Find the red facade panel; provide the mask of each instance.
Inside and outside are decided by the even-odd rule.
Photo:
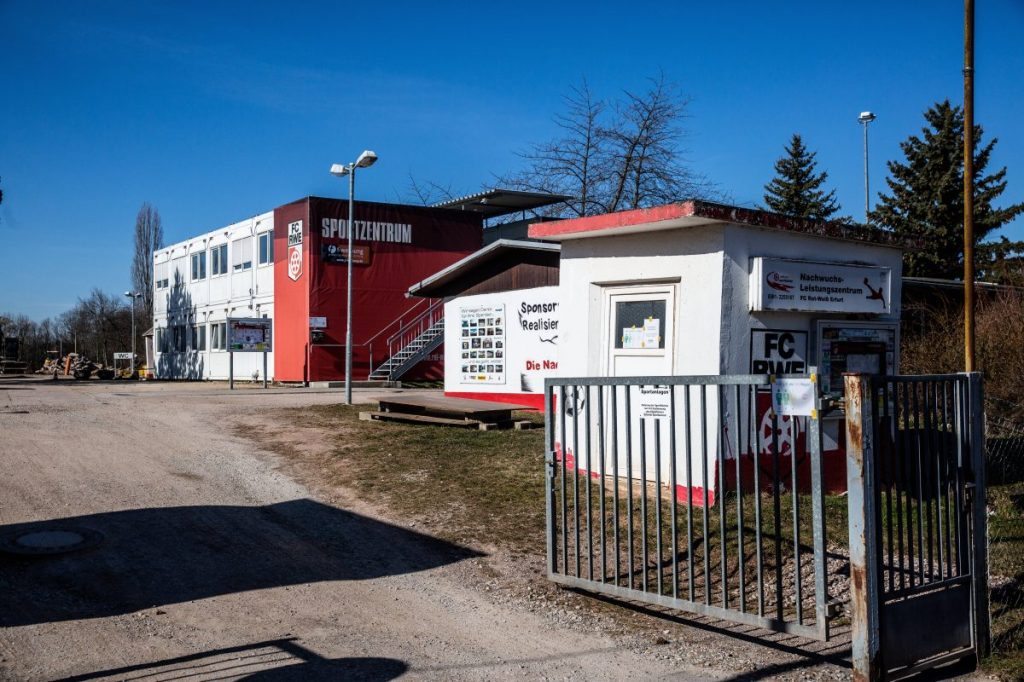
[[[274,210],[274,252],[275,256],[274,275],[274,377],[280,381],[304,381],[307,375],[307,358],[309,303],[309,274],[311,263],[309,247],[309,207],[307,198],[280,207]],[[289,226],[293,226],[300,221],[301,244],[288,245]],[[298,268],[292,259],[298,254]]]
[[[347,248],[348,202],[312,197],[275,210],[275,315],[278,328],[274,367],[279,381],[312,381],[344,379],[344,357],[347,273],[344,257]],[[479,249],[482,243],[482,220],[479,214],[461,211],[356,201],[353,272],[353,380],[365,379],[370,371],[371,339],[374,366],[386,359],[386,337],[399,327],[386,328],[423,301],[406,297],[407,288]],[[287,244],[288,224],[302,219],[301,256],[291,261],[296,246]],[[307,348],[309,316],[326,318],[323,337]],[[413,378],[436,378],[442,375],[439,361],[421,363]]]

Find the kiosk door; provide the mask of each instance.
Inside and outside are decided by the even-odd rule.
[[[611,288],[606,290],[607,354],[606,375],[611,376],[659,376],[670,375],[673,370],[673,338],[675,294],[675,284],[654,286]]]
[[[606,291],[607,349],[606,375],[624,377],[668,376],[672,374],[674,367],[673,313],[675,305],[675,284],[613,288]],[[618,433],[622,455],[617,462],[607,461],[608,470],[616,469],[619,475],[648,482],[656,480],[656,470],[660,468],[663,481],[668,481],[670,462],[667,456],[656,457],[654,432],[661,431],[661,443],[669,443],[668,420],[641,419],[636,408],[627,417],[626,390],[634,406],[640,403],[640,386],[632,386],[623,390],[617,397],[621,401],[614,430],[609,409],[610,401],[605,402],[606,440]],[[630,434],[628,444],[624,441],[626,434]]]

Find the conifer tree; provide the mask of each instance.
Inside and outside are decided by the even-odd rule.
[[[928,125],[923,128],[921,137],[912,136],[900,144],[906,161],[888,161],[889,177],[886,181],[892,194],[882,194],[878,205],[870,214],[870,221],[914,242],[918,246],[905,250],[905,275],[958,279],[963,276],[963,112],[947,100],[934,105],[923,114]],[[997,138],[982,146],[982,126],[975,125],[974,184],[974,234],[979,242],[1024,211],[1024,202],[998,209],[992,204],[1006,188],[1006,167],[986,176],[985,171]],[[986,247],[982,243],[979,255],[983,255]]]
[[[789,144],[785,149],[786,155],[776,161],[774,166],[776,175],[765,187],[764,199],[768,209],[775,212],[797,217],[828,221],[839,209],[839,205],[835,202],[835,190],[826,192],[822,187],[827,180],[828,174],[824,171],[817,173],[816,153],[810,151],[805,147],[799,134],[794,134]]]

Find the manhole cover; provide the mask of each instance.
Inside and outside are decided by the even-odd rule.
[[[54,527],[10,533],[0,538],[0,551],[13,554],[32,556],[44,556],[68,553],[94,547],[102,541],[103,537],[99,532],[88,529],[67,527]]]

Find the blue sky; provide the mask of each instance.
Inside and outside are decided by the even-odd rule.
[[[471,193],[519,165],[515,151],[554,135],[551,119],[568,87],[584,76],[600,96],[643,87],[645,78],[662,71],[691,98],[687,123],[688,160],[742,206],[760,202],[774,162],[793,132],[800,132],[826,171],[846,214],[863,215],[862,134],[856,114],[869,108],[879,116],[871,128],[872,189],[882,190],[886,160],[899,157],[899,142],[923,127],[922,112],[936,100],[962,101],[962,2],[614,3],[393,3],[24,2],[0,0],[0,187],[0,311],[22,312],[37,318],[61,313],[94,286],[116,293],[128,288],[133,220],[142,201],[153,202],[163,217],[168,243],[251,216],[308,194],[338,196],[344,188],[326,172],[332,162],[352,160],[364,147],[376,150],[382,161],[360,177],[359,197],[386,201],[408,199],[409,175]],[[1024,50],[1020,49],[1024,1],[979,0],[977,12],[976,116],[988,135],[1000,137],[991,167],[1009,166],[1007,203],[1024,200]],[[1024,219],[1005,230],[1009,237],[1024,240]]]

